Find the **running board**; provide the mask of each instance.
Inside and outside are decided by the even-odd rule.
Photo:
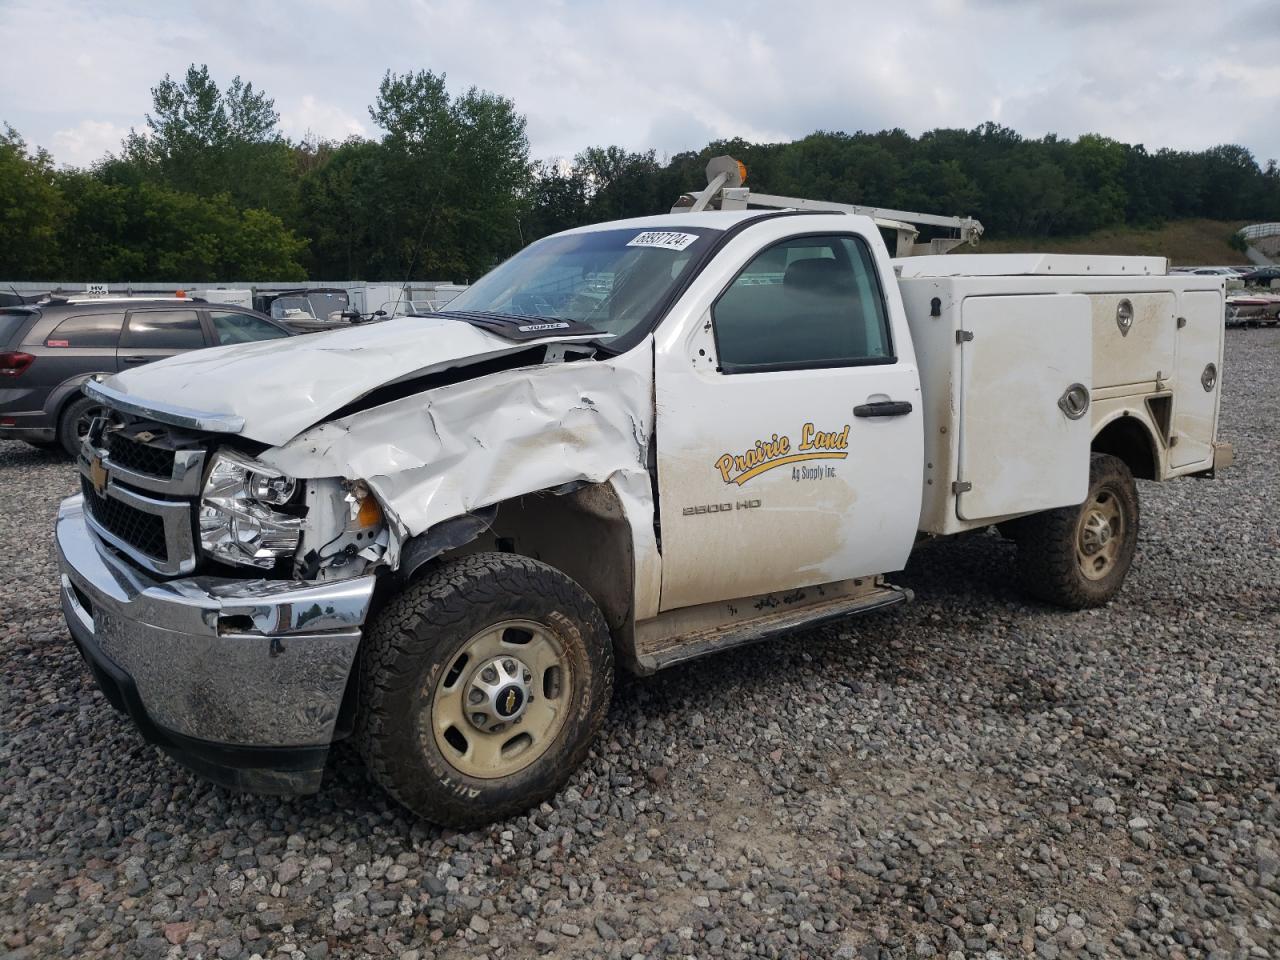
[[[761,642],[801,628],[809,628],[847,617],[896,605],[913,599],[912,590],[882,583],[869,591],[853,596],[841,596],[813,604],[691,632],[672,638],[665,638],[660,649],[637,649],[637,662],[643,673],[651,673],[673,665],[725,650]]]

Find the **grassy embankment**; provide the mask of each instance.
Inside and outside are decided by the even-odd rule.
[[[1245,255],[1229,246],[1229,237],[1245,223],[1202,219],[1189,219],[1169,222],[1158,228],[1146,229],[1125,227],[1105,230],[1074,238],[1031,238],[1027,239],[984,237],[977,252],[994,253],[1036,252],[1109,255],[1140,255],[1169,257],[1173,266],[1192,265],[1232,265],[1248,263]]]

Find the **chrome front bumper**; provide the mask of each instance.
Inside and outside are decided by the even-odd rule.
[[[55,527],[61,574],[61,601],[68,626],[101,683],[119,673],[146,718],[133,717],[146,735],[148,722],[160,729],[150,739],[165,746],[164,738],[258,750],[329,747],[374,589],[373,575],[313,586],[281,581],[194,576],[170,581],[155,580],[124,560],[95,536],[87,523],[80,495],[62,502]]]

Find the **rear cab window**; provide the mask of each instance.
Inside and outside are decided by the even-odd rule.
[[[99,348],[114,350],[117,345],[124,319],[124,313],[102,312],[69,317],[63,320],[45,337],[44,346],[51,348]]]
[[[129,313],[128,323],[120,342],[121,348],[169,349],[174,350],[196,349],[206,346],[198,312],[194,310],[146,310]]]

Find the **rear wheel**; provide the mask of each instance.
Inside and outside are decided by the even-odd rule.
[[[610,636],[596,604],[576,582],[547,565],[517,555],[476,554],[442,564],[389,601],[369,625],[361,655],[357,742],[373,778],[414,813],[444,826],[467,827],[519,813],[556,793],[584,758],[606,715],[612,690],[613,658]]]
[[[106,408],[98,401],[81,396],[66,406],[60,418],[58,428],[58,442],[71,457],[76,457],[94,419],[106,414]]]
[[[1118,593],[1133,561],[1139,529],[1139,505],[1136,484],[1127,464],[1112,455],[1094,454],[1091,460],[1090,487],[1085,503],[1020,519],[1016,530],[1022,587],[1037,598],[1072,610],[1104,605]]]

